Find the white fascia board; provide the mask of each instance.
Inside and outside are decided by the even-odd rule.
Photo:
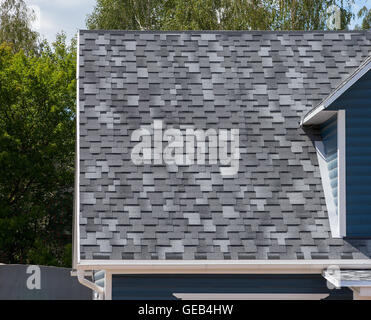
[[[371,294],[371,283],[368,287],[367,285],[361,286],[363,285],[359,286],[351,287],[352,290],[357,292],[357,294],[361,297],[368,297],[370,300]]]
[[[325,198],[326,206],[328,214],[330,227],[331,231],[332,238],[341,238],[340,234],[338,218],[337,209],[335,205],[330,183],[329,172],[327,164],[325,158],[325,154],[324,145],[322,141],[315,141],[315,146],[319,165],[322,184],[323,189]]]
[[[346,122],[345,110],[339,110],[337,117],[337,139],[338,173],[338,219],[339,233],[341,237],[346,237],[346,140]]]
[[[75,208],[75,215],[74,219],[76,230],[75,234],[77,239],[75,239],[74,244],[73,252],[75,256],[73,257],[74,263],[74,268],[77,268],[77,266],[80,262],[80,226],[79,222],[80,210],[80,127],[80,100],[79,89],[80,75],[79,71],[80,67],[80,30],[78,30],[77,35],[77,55],[76,78],[76,88],[77,92],[76,99],[76,138],[76,165],[75,172],[76,170],[75,199],[76,203]]]
[[[347,260],[343,259],[333,260],[319,260],[177,260],[177,261],[163,260],[81,260],[76,269],[91,270],[107,270],[113,274],[173,274],[180,273],[193,274],[197,273],[210,274],[237,273],[235,274],[301,274],[321,274],[325,268],[336,266],[340,268],[363,269],[371,269],[371,259],[361,259]]]
[[[324,109],[324,105],[322,104],[309,111],[304,117],[301,121],[300,124],[301,126],[305,125],[309,125],[314,123],[311,123],[312,119],[318,116]]]
[[[338,174],[338,208],[336,208],[333,197],[330,183],[328,167],[325,158],[325,153],[323,141],[315,141],[315,145],[320,171],[321,178],[329,220],[332,238],[341,238],[346,236],[346,140],[346,123],[345,110],[339,110],[334,113],[337,113],[337,142]]]
[[[329,106],[335,101],[362,77],[370,70],[371,66],[371,58],[368,58],[368,60],[365,64],[360,66],[358,70],[346,80],[331,94],[318,106],[313,109],[307,114],[304,117],[301,122],[301,125],[319,124],[321,120],[320,114]]]
[[[105,273],[104,291],[105,292],[104,299],[107,300],[112,300],[112,273],[108,272],[106,272]]]
[[[219,293],[215,294],[211,293],[172,293],[177,298],[183,300],[320,300],[324,299],[330,295],[328,293],[320,294],[303,294],[297,293],[293,294],[281,293],[253,293],[249,294],[245,293],[240,294],[230,293]]]
[[[328,110],[324,110],[324,108],[320,108],[313,114],[309,114],[310,118],[308,120],[304,119],[300,124],[301,126],[306,125],[317,125],[323,123],[329,119],[334,115],[336,114],[336,111]]]

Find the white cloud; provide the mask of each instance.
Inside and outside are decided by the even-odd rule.
[[[37,31],[50,42],[54,41],[56,33],[64,31],[69,39],[74,36],[78,29],[85,29],[85,23],[86,15],[92,12],[96,2],[95,0],[24,0],[29,7],[38,8],[39,12],[39,20],[33,24],[33,28]]]
[[[32,28],[36,30],[39,30],[41,27],[41,11],[39,6],[35,5],[28,5],[29,9],[31,9],[33,11],[35,19],[32,24]]]
[[[29,0],[26,2],[37,4],[42,6],[43,5],[51,5],[51,4],[56,7],[63,8],[73,8],[85,6],[87,5],[90,6],[92,2],[96,2],[95,1],[89,0],[43,0]]]

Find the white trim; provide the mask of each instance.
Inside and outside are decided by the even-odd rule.
[[[314,124],[317,122],[316,119],[316,118],[324,109],[325,108],[323,104],[320,105],[313,109],[307,114],[304,117],[301,121],[300,124],[301,126],[306,125]]]
[[[328,214],[330,227],[331,231],[332,238],[340,238],[339,226],[337,212],[331,188],[328,167],[325,158],[325,153],[323,141],[315,141],[315,145],[320,171],[321,179],[325,197],[326,206]]]
[[[92,277],[93,276],[93,272],[92,271],[88,271],[86,269],[84,275],[88,277]],[[71,270],[70,275],[73,277],[77,276],[77,270]]]
[[[353,293],[353,299],[356,300],[371,300],[371,286],[366,286],[360,287],[355,286],[353,287],[349,287],[352,289]]]
[[[76,211],[75,224],[77,229],[76,231],[77,241],[75,241],[76,245],[76,249],[77,259],[75,259],[79,265],[80,261],[80,218],[79,220],[80,212],[80,100],[79,89],[80,75],[79,71],[80,67],[80,30],[78,30],[77,39],[77,58],[76,75],[77,79],[76,84],[77,95],[76,112],[76,137],[77,135],[76,144],[76,167],[75,169],[77,173],[76,200]]]
[[[221,274],[225,273],[246,274],[265,274],[269,273],[274,274],[322,274],[323,270],[330,266],[336,265],[340,268],[359,269],[371,269],[371,259],[343,260],[337,260],[235,260],[231,261],[225,260],[179,260],[175,261],[163,260],[129,260],[81,260],[76,269],[91,270],[99,270],[103,269],[113,274],[197,274]]]
[[[320,300],[324,299],[330,295],[328,293],[322,294],[281,294],[283,293],[275,294],[269,294],[265,293],[259,294],[254,293],[252,294],[239,294],[221,293],[217,294],[205,293],[174,293],[173,295],[177,298],[183,300]]]
[[[337,121],[337,130],[338,164],[338,217],[339,233],[341,237],[346,237],[346,125],[345,120],[346,122],[345,110],[338,110]]]
[[[324,100],[322,104],[313,109],[307,114],[304,117],[301,122],[301,125],[308,125],[321,111],[325,109],[329,106],[336,100],[362,77],[370,70],[371,66],[371,61],[366,61],[365,65],[362,65],[347,79],[331,94]],[[367,59],[370,60],[370,58]]]
[[[105,275],[104,290],[105,293],[104,298],[106,300],[112,300],[112,273],[108,271],[105,271]]]
[[[331,232],[333,238],[341,238],[346,236],[346,121],[345,110],[337,110],[337,152],[338,182],[338,207],[336,208],[331,188],[327,164],[325,158],[326,156],[323,141],[315,141],[315,146],[320,170],[322,185],[323,187],[328,214]]]
[[[317,107],[309,119],[304,123],[304,119],[300,122],[300,126],[307,125],[315,125],[320,124],[326,121],[334,115],[336,114],[336,111],[328,110],[323,110],[325,109],[323,105],[319,105],[321,106]]]

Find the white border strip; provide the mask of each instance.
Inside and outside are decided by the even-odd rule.
[[[224,293],[216,293],[218,294],[210,293],[172,293],[177,298],[183,300],[321,300],[329,296],[329,293],[325,293],[317,294],[313,293],[307,294],[294,293],[296,294],[279,293],[275,294],[265,293],[253,293],[249,294],[243,293],[244,294]]]
[[[106,271],[105,274],[105,279],[104,290],[105,294],[104,299],[107,300],[112,300],[112,273]]]
[[[81,260],[79,265],[77,265],[77,269],[88,270],[108,270],[113,274],[157,274],[162,273],[175,274],[194,273],[215,274],[219,273],[260,274],[273,274],[312,273],[322,273],[324,269],[330,266],[336,266],[340,268],[359,269],[371,269],[371,259],[366,259],[344,260],[339,259],[337,260],[232,260],[205,260],[201,261],[193,260],[178,260],[174,261],[164,260],[104,260]]]
[[[339,225],[338,221],[337,208],[336,208],[331,188],[328,167],[326,161],[325,149],[323,141],[315,141],[315,146],[319,165],[322,184],[323,189],[325,198],[326,206],[328,214],[330,227],[331,231],[332,238],[340,238]]]
[[[328,214],[330,224],[331,232],[333,238],[341,238],[346,236],[346,121],[345,110],[337,110],[337,145],[338,189],[338,208],[336,209],[330,184],[329,173],[325,157],[326,158],[323,141],[315,141],[315,144],[322,182]]]
[[[80,129],[79,131],[80,125],[80,99],[79,92],[80,80],[80,75],[79,71],[80,67],[80,30],[78,30],[77,39],[77,58],[76,75],[77,79],[76,84],[77,95],[76,112],[76,137],[77,135],[76,144],[76,167],[75,169],[77,173],[76,200],[76,214],[75,221],[77,230],[76,231],[77,241],[75,241],[76,245],[76,252],[77,256],[75,260],[79,265],[80,261],[80,225],[79,221],[80,211]]]
[[[346,237],[346,125],[345,120],[346,122],[345,110],[339,110],[337,117],[337,153],[338,159],[338,219],[339,233],[341,237]]]

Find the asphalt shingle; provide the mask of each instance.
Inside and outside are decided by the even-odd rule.
[[[367,258],[371,250],[370,240],[354,240],[332,239],[328,220],[316,154],[311,138],[299,126],[300,118],[320,102],[363,62],[371,50],[371,31],[343,32],[136,32],[114,31],[79,31],[79,66],[80,192],[80,259],[316,259]],[[143,125],[152,135],[154,119],[163,121],[164,129],[173,128],[185,133],[187,128],[198,129],[239,129],[240,158],[238,173],[232,176],[222,176],[219,164],[191,165],[144,164],[136,166],[130,158],[135,142],[130,140],[132,133]]]

